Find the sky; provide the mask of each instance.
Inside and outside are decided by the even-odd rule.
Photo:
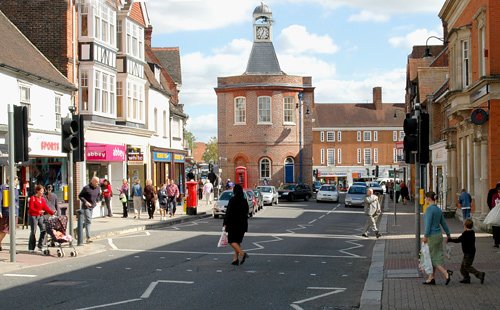
[[[438,14],[446,0],[268,0],[263,3],[268,5],[273,15],[273,42],[281,68],[287,75],[312,76],[316,103],[372,103],[372,88],[381,85],[384,103],[404,103],[407,58],[413,45],[424,45],[430,36],[443,37],[442,25]],[[217,136],[217,99],[214,89],[217,85],[217,77],[240,75],[245,72],[253,41],[253,10],[260,5],[260,1],[250,0],[145,0],[153,30],[152,43],[154,47],[179,47],[181,57],[182,83],[179,100],[184,104],[184,110],[189,116],[186,129],[194,134],[196,141],[208,142],[210,138]],[[443,44],[438,40],[429,38],[428,45]]]

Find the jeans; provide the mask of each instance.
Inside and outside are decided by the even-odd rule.
[[[169,214],[174,215],[176,210],[176,197],[174,196],[170,196],[172,197],[168,197],[167,207],[168,209]]]
[[[123,217],[126,218],[128,217],[128,202],[122,202],[123,212]]]
[[[91,208],[86,208],[84,209],[83,210],[83,225],[85,229],[86,233],[86,238],[89,239],[90,237],[90,228],[91,224],[92,214],[93,209]]]
[[[464,221],[468,218],[470,218],[470,213],[471,209],[469,208],[467,209],[462,209],[463,221]]]
[[[36,237],[35,237],[37,226],[40,228],[40,234],[38,242],[38,247],[41,248],[44,242],[46,231],[45,226],[43,220],[43,216],[30,216],[29,219],[29,223],[31,232],[30,232],[28,248],[29,250],[33,250],[35,249],[36,241]]]
[[[107,216],[110,217],[112,216],[111,203],[111,197],[107,197],[109,198],[104,198],[105,204],[106,204],[107,212]]]

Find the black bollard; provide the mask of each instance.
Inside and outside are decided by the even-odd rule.
[[[77,245],[80,246],[83,244],[83,214],[84,210],[83,209],[79,209],[77,212]]]

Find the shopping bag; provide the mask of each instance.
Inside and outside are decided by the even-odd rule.
[[[217,247],[225,247],[229,244],[228,243],[227,233],[223,230],[220,237],[218,242]]]
[[[420,252],[420,256],[419,269],[427,274],[432,274],[433,270],[432,264],[429,247],[427,243],[422,243]]]
[[[497,204],[488,214],[485,218],[483,223],[486,225],[491,225],[500,226],[500,204]]]

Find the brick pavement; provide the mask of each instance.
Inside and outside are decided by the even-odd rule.
[[[379,242],[385,242],[384,274],[381,309],[467,309],[500,309],[500,294],[498,294],[500,286],[500,250],[493,247],[493,241],[491,235],[476,229],[476,257],[473,265],[479,270],[486,272],[486,279],[483,285],[473,276],[469,285],[459,283],[462,277],[459,271],[462,257],[461,245],[456,243],[449,243],[452,247],[452,254],[450,259],[445,259],[445,268],[455,271],[448,286],[444,286],[444,279],[441,274],[436,276],[437,286],[423,286],[424,276],[418,272],[418,260],[416,255],[415,224],[414,204],[407,205],[397,204],[397,226],[394,226],[394,218],[392,201],[389,201],[389,210],[385,211],[384,215],[387,219],[387,231]],[[462,222],[456,218],[448,218],[447,223],[453,236],[458,236],[463,230]],[[423,232],[423,217],[421,223],[421,232]]]

